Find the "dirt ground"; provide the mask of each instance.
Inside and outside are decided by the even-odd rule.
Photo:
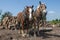
[[[18,30],[8,30],[4,29],[2,30],[1,28],[0,33],[0,40],[60,40],[60,27],[54,27],[53,30],[49,31],[45,30],[47,31],[40,31],[40,36],[36,37],[37,36],[25,37],[23,39],[23,36],[22,38],[18,32]]]

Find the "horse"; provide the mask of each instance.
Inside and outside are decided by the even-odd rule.
[[[46,8],[47,8],[45,4],[41,3],[41,1],[39,1],[39,4],[34,12],[34,27],[35,31],[37,28],[39,31],[39,26],[41,23],[41,21],[43,25],[44,24],[44,20],[46,20],[46,15],[47,13]]]
[[[23,11],[18,13],[17,16],[17,20],[20,25],[21,25],[22,29],[21,31],[20,29],[20,33],[21,33],[23,37],[27,34],[24,33],[24,23],[27,22],[31,21],[32,20],[33,12],[33,5],[31,6],[26,6],[24,10]],[[27,28],[27,32],[28,32],[28,28],[26,27]],[[29,23],[28,22],[28,24],[29,24]]]

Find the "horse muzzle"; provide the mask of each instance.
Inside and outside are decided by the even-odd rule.
[[[47,13],[47,11],[45,10],[43,10],[43,13]]]
[[[30,18],[29,16],[29,21],[32,21],[33,20],[33,16],[31,16]]]

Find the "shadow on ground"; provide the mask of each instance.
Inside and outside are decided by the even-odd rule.
[[[60,37],[60,35],[56,34],[53,34],[50,32],[54,30],[47,30],[43,29],[45,30],[40,30],[38,35],[37,31],[36,34],[37,37],[42,37],[43,39],[47,38],[56,37]],[[32,31],[30,32],[33,37],[34,35],[33,36],[34,32],[34,31]],[[47,34],[47,32],[48,32],[48,33]]]

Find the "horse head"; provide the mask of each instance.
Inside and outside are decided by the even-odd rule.
[[[40,1],[39,0],[39,5],[37,6],[37,10],[38,12],[43,14],[44,16],[47,12],[46,9],[47,8],[45,4]]]
[[[42,13],[46,13],[47,12],[46,9],[47,8],[45,4],[42,3],[41,6]]]
[[[32,19],[33,13],[33,7],[35,6],[31,5],[33,6],[27,6],[25,7],[25,11],[26,17],[28,17],[30,21]]]

